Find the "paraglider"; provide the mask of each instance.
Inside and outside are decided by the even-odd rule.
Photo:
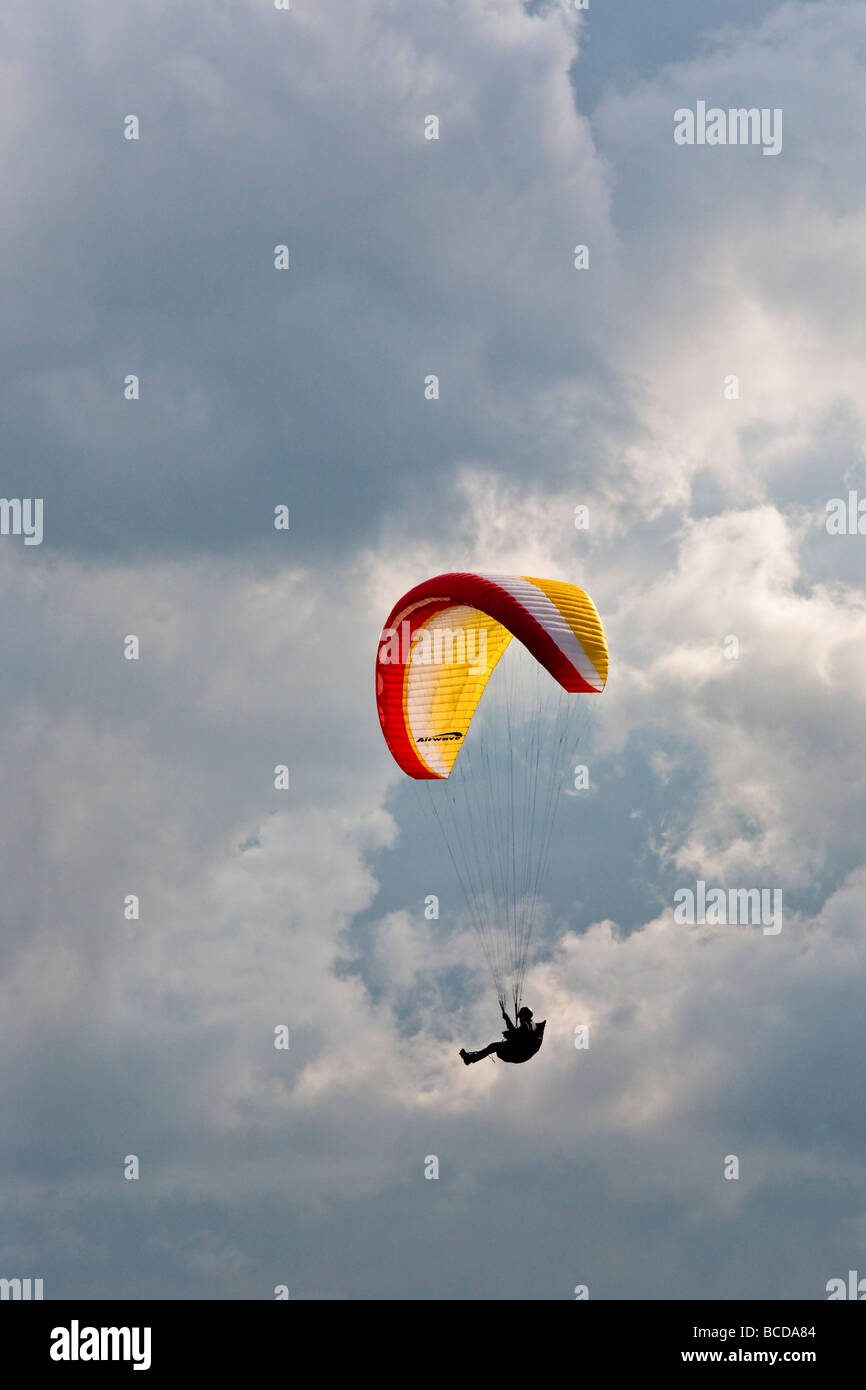
[[[527,1061],[539,1051],[542,1043],[546,1020],[534,1024],[532,1010],[525,1006],[518,1011],[516,1026],[511,1020],[503,1006],[502,1015],[506,1023],[506,1028],[503,1032],[503,1041],[497,1041],[476,1052],[471,1052],[461,1049],[459,1054],[467,1066],[494,1054],[502,1061],[518,1064]]]
[[[415,784],[442,833],[489,967],[507,1029],[503,1040],[477,1053],[460,1052],[467,1064],[493,1054],[507,1061],[525,1061],[538,1052],[544,1029],[520,1003],[557,806],[564,787],[579,701],[574,696],[602,692],[607,678],[608,654],[604,630],[591,598],[576,585],[528,576],[455,572],[436,576],[414,587],[395,604],[381,633],[376,664],[377,711],[385,740],[395,761]],[[504,1004],[511,997],[518,1024],[511,1024]],[[515,651],[501,661],[514,637]]]

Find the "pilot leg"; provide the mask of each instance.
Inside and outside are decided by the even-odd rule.
[[[466,1052],[464,1048],[460,1054],[467,1065],[480,1061],[498,1050],[500,1046],[500,1042],[494,1042],[482,1050],[475,1052]]]

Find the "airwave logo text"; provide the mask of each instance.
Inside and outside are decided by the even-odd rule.
[[[151,1365],[151,1327],[105,1327],[85,1326],[81,1328],[77,1319],[73,1319],[69,1327],[58,1326],[52,1329],[50,1355],[54,1361],[132,1361],[134,1370],[148,1370]]]

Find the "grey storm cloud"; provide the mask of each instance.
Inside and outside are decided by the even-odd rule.
[[[284,1282],[294,1298],[571,1298],[578,1283],[604,1298],[822,1298],[826,1281],[863,1259],[864,819],[864,537],[828,535],[825,502],[863,486],[863,391],[862,4],[595,6],[486,0],[239,7],[13,3],[3,14],[3,493],[45,499],[45,544],[0,536],[3,641],[0,980],[3,1237],[0,1276],[42,1276],[47,1297],[267,1298]],[[563,576],[587,587],[606,622],[613,665],[579,743],[592,791],[563,798],[527,993],[550,1024],[532,1067],[461,1066],[456,1051],[494,1036],[498,1013],[447,857],[380,739],[372,668],[379,628],[398,596],[428,574],[472,568]],[[676,147],[672,113],[697,101],[785,108],[783,153]],[[784,931],[676,923],[673,893],[697,882],[782,890]],[[123,401],[128,372],[141,375],[142,400]],[[272,529],[278,502],[291,507],[291,530]],[[426,894],[441,897],[441,921],[424,920]],[[723,1181],[726,1154],[740,1157],[740,1181]],[[127,114],[140,116],[141,140],[122,139]],[[590,246],[590,270],[573,269],[575,244]],[[141,1180],[123,1181],[128,1153],[140,1156]],[[272,268],[278,242],[290,245],[290,270]],[[423,399],[429,372],[440,376],[440,400]],[[590,529],[574,530],[575,505],[589,506]],[[440,140],[423,139],[428,114],[441,119]]]

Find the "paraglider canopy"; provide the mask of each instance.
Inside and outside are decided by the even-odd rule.
[[[407,774],[417,779],[449,776],[477,706],[498,661],[514,635],[567,692],[597,693],[605,688],[608,658],[603,628],[591,599],[575,585],[523,576],[455,573],[433,577],[408,592],[393,608],[381,636],[377,661],[377,704],[381,726],[392,755]]]
[[[436,576],[412,588],[394,606],[381,633],[375,668],[378,717],[390,752],[403,771],[418,784],[428,784],[428,805],[442,831],[501,1000],[510,994],[517,1011],[535,912],[558,800],[566,776],[569,732],[577,694],[601,693],[607,679],[608,655],[604,631],[592,599],[576,585],[528,576],[456,572]],[[503,662],[510,669],[494,682],[501,699],[469,739],[470,729],[492,676],[513,638],[517,639],[524,663]]]

